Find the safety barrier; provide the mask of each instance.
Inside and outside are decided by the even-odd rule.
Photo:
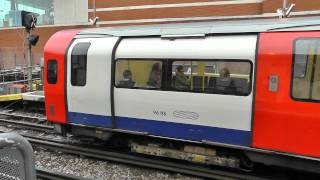
[[[35,164],[33,154],[33,150],[31,144],[21,136],[15,133],[2,133],[0,136],[0,180],[35,180],[36,178]]]

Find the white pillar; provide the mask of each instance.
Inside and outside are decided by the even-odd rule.
[[[88,0],[54,0],[54,23],[55,25],[64,24],[75,24],[84,23],[88,22]]]

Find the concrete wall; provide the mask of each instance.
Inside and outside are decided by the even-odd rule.
[[[27,59],[27,51],[25,43],[26,35],[24,28],[15,28],[13,29],[6,29],[0,30],[0,67],[10,68],[14,68],[16,66],[22,66],[27,64],[26,57]],[[43,49],[47,40],[56,32],[64,29],[75,28],[83,28],[87,26],[63,26],[59,27],[44,27],[38,28],[32,33],[41,36],[38,43],[33,49],[33,64],[39,64],[41,59],[43,56]]]
[[[96,0],[97,15],[100,19],[100,23],[108,25],[120,25],[136,23],[153,23],[158,22],[179,21],[191,19],[212,19],[221,16],[237,16],[256,15],[260,15],[272,13],[276,13],[277,8],[282,8],[283,0],[160,0],[162,1],[154,0]],[[319,0],[288,0],[288,4],[295,3],[296,5],[293,11],[295,12],[310,11],[319,11],[319,12],[312,12],[320,14],[320,2]],[[89,0],[89,17],[92,18],[93,14],[93,0]]]
[[[54,22],[56,25],[63,24],[74,24],[88,22],[88,1],[86,0],[54,0]]]

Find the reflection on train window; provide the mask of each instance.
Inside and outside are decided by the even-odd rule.
[[[87,56],[88,50],[90,46],[90,43],[79,43],[75,45],[72,51],[71,58],[71,84],[74,86],[85,86],[86,82],[87,66]]]
[[[58,71],[57,61],[53,59],[49,59],[51,60],[48,60],[47,71],[47,82],[50,84],[56,84],[57,80],[57,73],[58,75],[57,71]]]
[[[246,95],[250,94],[251,88],[250,89],[251,79],[251,63],[244,61],[174,61],[172,64],[172,69],[171,88],[176,91],[199,92],[205,93],[224,94],[242,95]]]
[[[132,88],[153,89],[159,89],[161,88],[162,78],[162,63],[161,61],[153,60],[117,60],[116,64],[116,68],[115,85],[118,87]]]
[[[294,99],[297,99],[309,101],[320,100],[320,75],[319,77],[320,71],[320,39],[301,39],[295,41],[294,55],[293,64],[293,78],[292,89],[291,94]]]

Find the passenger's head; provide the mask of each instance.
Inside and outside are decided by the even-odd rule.
[[[183,66],[181,65],[179,65],[176,69],[176,74],[183,74],[184,72]]]
[[[223,68],[220,72],[220,77],[230,77],[230,73],[228,69],[229,68]]]
[[[153,71],[161,71],[161,67],[160,63],[155,63],[154,65],[153,63],[152,70]]]
[[[132,79],[132,74],[130,70],[125,70],[123,73],[124,80],[125,79]]]

